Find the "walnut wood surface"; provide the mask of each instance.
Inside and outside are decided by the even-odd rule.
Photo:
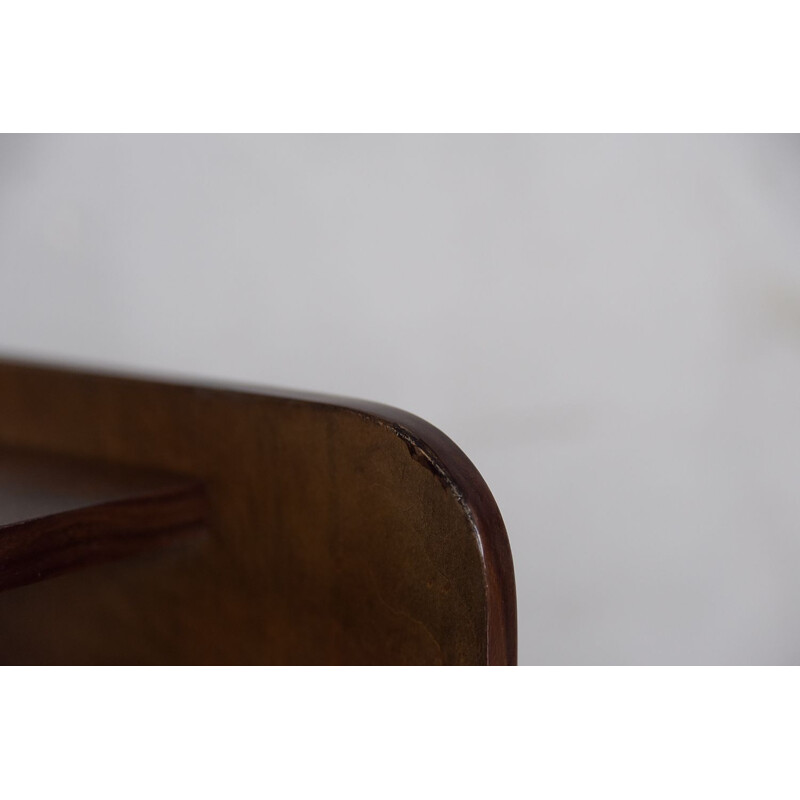
[[[57,456],[47,453],[0,449],[0,591],[30,583],[92,564],[127,556],[147,548],[168,543],[178,536],[201,532],[206,511],[204,493],[198,481],[161,473]]]
[[[0,361],[0,446],[30,449],[188,475],[204,485],[209,501],[209,535],[188,538],[184,546],[158,550],[0,593],[0,661],[19,663],[505,664],[516,662],[516,615],[513,565],[504,526],[491,494],[472,463],[443,433],[413,415],[373,404],[315,396],[178,385]]]

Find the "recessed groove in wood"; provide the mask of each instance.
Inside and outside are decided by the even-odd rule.
[[[198,481],[150,470],[136,469],[66,457],[51,453],[0,448],[0,592],[94,564],[128,556],[169,542],[177,537],[202,531],[206,515],[204,491]]]

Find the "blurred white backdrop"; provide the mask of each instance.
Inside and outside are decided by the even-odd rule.
[[[400,406],[427,418],[458,442],[486,477],[507,523],[517,571],[521,663],[776,663],[800,661],[800,344],[800,138],[754,136],[8,136],[0,137],[0,353],[171,375],[231,380],[361,397]]]

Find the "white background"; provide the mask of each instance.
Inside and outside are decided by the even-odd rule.
[[[432,421],[462,446],[488,480],[507,523],[517,571],[521,663],[796,663],[800,655],[800,238],[800,140],[788,137],[330,136],[49,136],[0,138],[0,352],[156,373],[242,381],[361,397],[403,407]]]

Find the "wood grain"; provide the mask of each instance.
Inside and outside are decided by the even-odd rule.
[[[202,533],[206,514],[205,495],[198,481],[162,473],[56,456],[50,453],[0,449],[0,592],[93,564],[128,556],[154,546],[162,546],[181,536]]]
[[[477,664],[516,663],[516,605],[511,553],[499,511],[483,480],[464,453],[440,431],[413,415],[370,403],[274,391],[203,387],[80,372],[0,361],[0,446],[29,448],[189,476],[205,485],[209,502],[209,535],[180,549],[158,550],[0,594],[0,661],[19,663]]]

